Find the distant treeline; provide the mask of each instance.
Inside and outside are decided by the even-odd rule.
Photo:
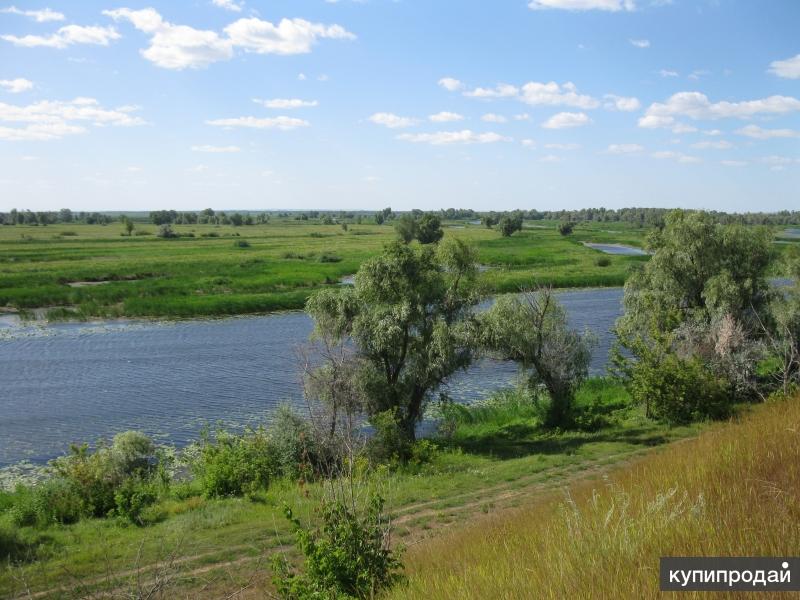
[[[373,214],[360,211],[277,211],[257,213],[253,211],[227,213],[208,208],[198,212],[183,212],[172,210],[151,211],[148,216],[140,213],[130,219],[124,215],[95,212],[74,212],[69,209],[62,209],[58,211],[36,211],[12,209],[9,213],[0,212],[0,225],[44,225],[64,223],[106,224],[116,221],[124,222],[128,220],[145,221],[158,225],[169,224],[207,224],[240,226],[270,223],[270,218],[318,221],[324,224],[373,222],[383,224],[395,218],[398,214],[388,207]],[[643,227],[661,227],[667,214],[674,209],[636,207],[616,209],[608,209],[600,207],[575,210],[541,211],[535,209],[498,212],[478,212],[471,209],[449,208],[428,212],[439,216],[443,220],[480,220],[488,226],[499,223],[504,217],[517,220],[552,220],[566,222],[624,222]],[[729,224],[736,223],[748,225],[800,225],[800,211],[784,211],[777,212],[728,213],[720,211],[707,211],[718,223]],[[410,212],[415,217],[421,216],[424,210],[415,209]]]

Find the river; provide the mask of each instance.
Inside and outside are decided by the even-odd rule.
[[[300,311],[267,315],[220,319],[167,322],[62,323],[43,326],[22,326],[0,318],[0,468],[23,461],[42,463],[64,452],[70,442],[109,438],[122,430],[139,429],[166,443],[182,445],[195,438],[204,424],[221,421],[234,426],[265,421],[280,403],[302,404],[298,350],[307,340],[313,326],[308,316]],[[568,313],[572,327],[592,329],[600,340],[593,353],[591,367],[593,374],[603,374],[613,339],[610,329],[621,312],[622,288],[561,291],[558,296]],[[515,364],[485,358],[451,379],[447,392],[456,400],[470,403],[492,390],[512,384],[518,374]]]

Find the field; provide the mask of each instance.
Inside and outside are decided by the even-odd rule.
[[[327,285],[338,285],[342,277],[355,273],[359,265],[396,237],[392,225],[350,225],[347,232],[338,225],[325,225],[303,221],[274,219],[270,224],[247,226],[182,225],[173,227],[182,237],[166,240],[155,236],[157,226],[137,223],[134,237],[123,236],[121,224],[99,225],[0,226],[0,307],[51,318],[127,317],[159,317],[176,318],[254,313],[301,308],[310,293]],[[477,248],[483,269],[481,276],[487,292],[509,292],[534,283],[564,287],[621,286],[631,266],[647,257],[611,256],[581,245],[581,241],[643,245],[645,230],[622,223],[579,224],[571,236],[560,236],[553,221],[528,222],[524,230],[506,239],[494,230],[467,223],[446,223],[446,235],[466,239]]]
[[[290,551],[291,538],[281,508],[287,502],[305,519],[323,491],[321,485],[282,481],[250,499],[204,500],[192,486],[178,487],[172,497],[161,502],[155,511],[160,516],[148,527],[136,527],[114,519],[85,519],[73,525],[54,525],[42,530],[28,527],[18,529],[18,557],[35,556],[36,561],[0,567],[0,597],[24,596],[29,589],[33,597],[69,598],[101,591],[116,590],[118,594],[139,592],[160,578],[169,578],[171,589],[165,597],[198,597],[202,589],[206,597],[225,597],[240,587],[251,585],[256,596],[269,588],[268,556],[275,551]],[[394,516],[396,540],[409,548],[424,547],[428,539],[466,521],[521,505],[569,483],[585,479],[597,480],[611,465],[620,464],[666,443],[696,434],[703,426],[668,428],[644,418],[640,409],[632,406],[620,385],[595,379],[585,385],[578,397],[579,405],[601,405],[607,409],[608,421],[599,430],[556,434],[539,429],[535,417],[511,404],[497,410],[477,410],[470,423],[458,428],[452,437],[439,440],[440,449],[429,462],[371,474],[363,485],[380,487]],[[4,530],[3,497],[0,493],[0,542]]]
[[[614,471],[606,480],[574,485],[566,496],[537,500],[515,511],[488,516],[412,549],[407,556],[409,583],[389,596],[396,599],[528,598],[658,598],[658,561],[660,556],[798,556],[800,548],[800,402],[795,398],[759,406],[740,421],[715,426],[695,439],[674,444],[630,466]],[[686,592],[685,597],[707,597]],[[748,597],[746,592],[729,596]]]

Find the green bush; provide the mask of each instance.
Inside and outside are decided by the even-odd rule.
[[[130,477],[119,486],[114,495],[116,508],[115,509],[116,514],[138,525],[143,525],[142,513],[148,507],[156,502],[159,496],[157,485],[153,482],[134,477]]]
[[[286,507],[286,516],[294,527],[297,544],[305,558],[303,572],[293,571],[285,557],[277,553],[273,561],[273,582],[281,599],[290,600],[373,598],[399,581],[401,565],[397,552],[390,549],[388,519],[383,511],[384,500],[373,495],[363,515],[359,514],[350,503],[339,500],[324,503],[322,507],[322,526],[317,529],[306,528]]]
[[[409,459],[411,451],[411,444],[400,425],[393,408],[370,417],[369,421],[373,428],[373,433],[366,444],[366,452],[371,464],[388,464],[400,462],[405,462]]]
[[[607,257],[601,257],[596,260],[596,265],[600,267],[607,267],[611,265],[611,259]]]
[[[110,446],[102,444],[92,453],[86,445],[72,445],[70,454],[56,459],[52,464],[54,470],[59,477],[69,483],[82,500],[84,514],[96,516],[105,516],[118,506],[115,497],[116,491],[130,478],[148,479],[157,472],[159,463],[155,447],[151,440],[141,432],[129,431],[116,435]]]
[[[319,473],[323,464],[323,453],[316,440],[309,423],[286,405],[281,405],[277,411],[269,430],[269,436],[274,448],[277,461],[278,471],[283,475],[294,479],[307,478]]]
[[[730,395],[726,385],[707,370],[699,359],[683,359],[671,352],[664,353],[649,353],[641,357],[629,370],[630,377],[627,383],[632,399],[645,406],[648,416],[673,424],[684,424],[698,419],[726,417],[730,412],[731,406]]]
[[[251,244],[246,240],[238,240],[234,242],[234,247],[241,248],[247,248],[251,247]]]
[[[271,479],[279,473],[279,461],[275,446],[263,429],[249,429],[238,436],[222,430],[217,431],[213,441],[208,434],[204,434],[198,459],[192,466],[200,482],[203,494],[207,497],[237,496],[267,488]]]
[[[45,527],[54,524],[67,524],[77,522],[84,513],[84,504],[81,497],[69,482],[61,478],[52,478],[32,487],[19,486],[13,495],[13,504],[8,511],[12,522],[18,527],[27,526]]]
[[[319,256],[318,261],[321,263],[337,263],[342,261],[342,258],[337,255],[332,253],[324,252]]]

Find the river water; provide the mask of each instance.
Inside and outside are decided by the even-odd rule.
[[[259,316],[174,322],[67,323],[44,326],[21,326],[0,318],[0,468],[23,461],[41,463],[64,452],[69,443],[108,438],[121,431],[135,428],[178,447],[196,438],[203,424],[221,422],[235,426],[265,421],[280,403],[302,404],[298,349],[306,342],[313,326],[308,316],[300,311]],[[558,294],[573,327],[593,330],[599,340],[590,365],[594,374],[603,373],[613,339],[610,330],[621,311],[622,288],[563,291]],[[512,385],[518,375],[515,364],[486,358],[451,379],[447,392],[458,401],[470,403],[494,389]]]

